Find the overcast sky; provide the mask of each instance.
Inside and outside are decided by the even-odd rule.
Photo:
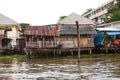
[[[19,23],[28,23],[32,25],[40,25],[55,24],[58,20],[60,16],[72,14],[70,13],[74,12],[81,15],[86,9],[91,8],[96,8],[108,1],[110,0],[0,0],[0,13],[1,13],[6,16],[18,22]]]

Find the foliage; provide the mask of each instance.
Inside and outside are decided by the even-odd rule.
[[[4,55],[0,56],[0,59],[11,59],[15,58],[20,59],[24,57],[26,55],[18,54],[13,54],[9,55]]]
[[[68,16],[60,16],[59,19],[59,21],[62,20]]]
[[[82,15],[82,16],[92,11],[94,9],[90,8],[86,10]]]
[[[18,30],[22,33],[24,33],[24,30],[26,26],[30,26],[30,24],[26,23],[20,23],[21,29],[22,30]]]
[[[111,5],[108,9],[108,14],[109,14],[105,20],[106,23],[117,21],[120,21],[120,0],[118,0],[116,4],[112,6]]]

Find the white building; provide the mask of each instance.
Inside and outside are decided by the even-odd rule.
[[[107,17],[108,13],[108,8],[112,5],[116,4],[117,2],[117,0],[109,0],[108,2],[102,5],[90,12],[84,15],[86,17],[92,20],[97,24],[103,24],[104,23],[104,19]]]
[[[114,21],[116,22],[107,23],[99,25],[97,25],[97,27],[101,27],[112,28],[120,28],[120,21]]]
[[[11,30],[12,31],[7,31],[6,37],[12,39],[12,45],[15,46],[16,44],[16,40],[19,36],[19,31],[21,28],[19,24],[20,23],[18,23],[15,21],[7,17],[2,14],[0,14],[0,29],[3,28],[1,29],[6,28],[10,28]]]

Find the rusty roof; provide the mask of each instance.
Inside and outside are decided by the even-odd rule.
[[[58,36],[57,27],[59,26],[55,25],[47,25],[43,26],[28,26],[25,28],[24,35],[32,35],[45,36]]]

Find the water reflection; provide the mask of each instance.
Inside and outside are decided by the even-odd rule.
[[[25,61],[20,61],[16,59],[10,60],[0,60],[0,80],[119,80],[120,78],[120,60],[118,56],[108,57],[109,56],[105,56],[103,57],[97,57],[81,58],[81,64],[79,65],[77,65],[77,59],[43,59],[36,59]]]

